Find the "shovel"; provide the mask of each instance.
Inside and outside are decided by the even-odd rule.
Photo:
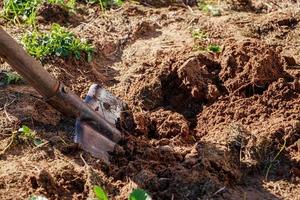
[[[123,137],[121,130],[127,130],[133,127],[132,117],[127,105],[118,98],[114,96],[98,84],[93,84],[90,88],[84,101],[83,101],[63,84],[50,75],[42,66],[41,64],[32,57],[28,55],[22,47],[0,27],[0,56],[12,67],[45,98],[45,101],[66,116],[76,118],[74,141],[79,144],[81,148],[89,152],[94,156],[103,160],[104,162],[109,163],[109,152],[113,152],[118,145],[117,144]]]

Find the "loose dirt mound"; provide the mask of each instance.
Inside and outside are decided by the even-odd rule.
[[[220,73],[220,79],[223,81],[226,88],[230,93],[234,93],[243,92],[247,96],[249,96],[256,93],[260,93],[266,89],[268,85],[279,78],[285,77],[283,59],[276,50],[269,46],[258,40],[252,39],[245,39],[245,40],[234,42],[232,41],[225,43],[225,47],[222,53],[221,58],[221,65],[222,69]]]
[[[37,14],[37,20],[39,23],[50,24],[52,23],[67,24],[67,23],[75,25],[76,24],[78,25],[80,21],[83,21],[83,16],[77,13],[70,12],[67,7],[59,4],[47,3],[45,1],[45,3],[38,7]]]
[[[61,23],[65,23],[68,21],[69,15],[68,11],[63,7],[57,4],[51,4],[45,3],[41,6],[40,6],[37,12],[37,14],[39,17],[39,22],[48,22],[46,23],[52,22]]]
[[[147,115],[140,119],[141,114],[137,108],[137,113],[135,118],[139,131],[144,132],[144,134],[155,133],[159,135],[159,137],[174,136],[178,134],[186,135],[190,133],[189,128],[193,123],[194,118],[200,110],[203,103],[215,101],[220,95],[220,87],[218,77],[218,73],[220,69],[220,65],[214,61],[212,55],[184,53],[181,57],[170,57],[163,60],[157,67],[153,68],[146,66],[140,70],[144,69],[144,74],[134,80],[131,87],[127,89],[126,97],[128,98],[130,104],[134,107],[138,106],[145,111],[151,111]]]
[[[62,195],[65,197],[69,196],[69,198],[83,198],[84,194],[83,195],[86,179],[85,181],[83,172],[79,172],[75,171],[72,165],[66,165],[54,170],[52,173],[45,169],[42,169],[37,176],[31,176],[30,181],[33,189],[37,189],[41,193],[53,199],[58,199]]]

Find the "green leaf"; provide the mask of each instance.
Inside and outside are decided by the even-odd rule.
[[[151,196],[145,191],[141,189],[137,189],[133,190],[129,197],[129,200],[152,200]]]
[[[41,139],[37,138],[36,137],[33,141],[33,142],[35,146],[38,146],[44,143],[43,142]]]
[[[96,196],[98,200],[108,200],[108,198],[106,192],[99,186],[94,186],[93,190],[95,194],[95,196]]]
[[[221,51],[221,47],[217,45],[209,45],[208,48],[209,51],[216,53],[220,53]]]
[[[24,125],[22,125],[22,127],[17,131],[24,133],[31,133],[32,132],[30,128],[28,126]]]
[[[18,74],[11,72],[5,72],[3,73],[5,77],[4,78],[4,84],[15,84],[21,80],[21,78]]]
[[[88,62],[91,62],[93,60],[93,56],[91,52],[88,52]]]
[[[53,24],[51,28],[50,32],[40,32],[36,31],[28,34],[25,34],[22,39],[22,42],[28,53],[37,58],[42,59],[49,56],[54,55],[61,57],[75,56],[76,59],[80,59],[80,55],[83,53],[90,54],[94,52],[94,47],[90,44],[76,37],[73,33],[68,31],[64,28],[57,24]],[[88,57],[88,62],[90,58],[92,57]]]
[[[48,200],[46,197],[37,195],[34,195],[30,197],[29,200]]]

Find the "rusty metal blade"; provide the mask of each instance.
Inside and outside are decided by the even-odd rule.
[[[102,159],[104,162],[109,163],[109,152],[113,152],[115,147],[117,144],[113,141],[108,138],[101,133],[100,130],[95,129],[92,125],[87,122],[79,121],[77,121],[76,125],[76,129],[75,142],[79,144],[83,150],[84,150],[90,153],[95,157]]]
[[[113,152],[118,142],[122,139],[120,134],[111,134],[105,130],[98,126],[97,122],[91,121],[84,118],[84,114],[80,117],[76,121],[75,136],[75,142],[79,144],[82,148],[90,153],[94,156],[101,159],[109,164],[109,152]],[[127,109],[127,105],[118,98],[113,95],[109,92],[97,84],[93,84],[90,88],[87,95],[85,99],[85,103],[98,113],[103,119],[107,121],[110,126],[115,127],[121,127],[120,123],[124,110]]]

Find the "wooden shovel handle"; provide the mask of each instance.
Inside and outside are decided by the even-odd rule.
[[[0,27],[0,57],[4,58],[10,65],[12,67],[42,95],[46,98],[48,103],[61,112],[66,116],[79,117],[91,120],[95,122],[104,129],[110,133],[109,137],[114,141],[119,141],[121,137],[121,134],[119,130],[108,122],[97,113],[93,109],[87,105],[76,95],[61,83],[53,77],[44,69],[40,63],[26,53],[24,49],[11,37]]]
[[[59,81],[53,77],[45,70],[41,64],[32,57],[28,55],[24,49],[9,35],[0,27],[0,56],[12,67],[29,83],[42,95],[47,98],[53,97],[59,88]]]

